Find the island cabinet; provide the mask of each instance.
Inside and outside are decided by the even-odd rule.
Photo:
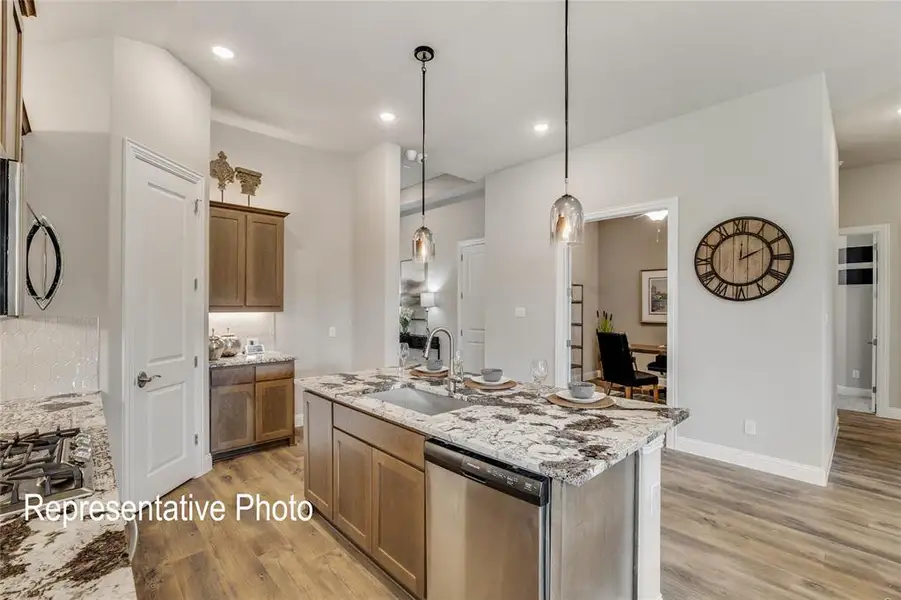
[[[277,312],[283,310],[284,266],[284,220],[288,213],[254,207],[210,202],[209,235],[210,252],[209,299],[210,311],[219,312],[251,311],[258,312]]]
[[[293,442],[294,432],[294,374],[293,363],[282,363],[251,366],[220,367],[211,369],[210,385],[210,450],[214,461],[249,451],[278,442]]]
[[[424,436],[306,391],[304,395],[305,483],[306,497],[321,514],[395,580],[418,598],[424,598],[426,590]],[[326,451],[327,440],[331,440],[331,452]]]

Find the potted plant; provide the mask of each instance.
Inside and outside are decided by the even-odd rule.
[[[413,309],[409,307],[399,307],[400,342],[408,342],[411,336],[410,337],[409,329],[414,313]]]

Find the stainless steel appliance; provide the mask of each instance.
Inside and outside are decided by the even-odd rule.
[[[542,600],[548,597],[547,569],[550,483],[549,479],[435,440],[429,440],[425,446],[427,494],[426,507],[427,514],[428,598],[432,600]]]
[[[91,437],[78,428],[64,429],[58,428],[54,431],[19,434],[0,434],[0,519],[24,511],[26,494],[40,494],[45,501],[74,499],[88,496],[93,493],[93,467]]]
[[[6,159],[0,159],[0,316],[20,316],[23,306],[25,271],[25,205],[22,195],[22,168],[20,163]]]

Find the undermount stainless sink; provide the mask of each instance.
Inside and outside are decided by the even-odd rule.
[[[439,395],[411,388],[404,387],[370,394],[367,396],[427,415],[433,416],[471,406],[466,402],[453,397]]]

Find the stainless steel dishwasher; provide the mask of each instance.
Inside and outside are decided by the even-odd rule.
[[[547,596],[546,570],[550,485],[549,479],[435,440],[425,443],[426,470],[427,554],[427,597],[432,600],[544,600]]]

